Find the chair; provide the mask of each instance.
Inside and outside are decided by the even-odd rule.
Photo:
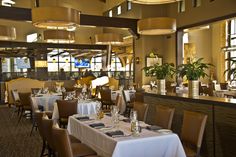
[[[67,125],[68,121],[68,117],[72,115],[77,113],[77,107],[78,101],[76,100],[58,100],[56,101],[57,103],[59,115],[59,120],[60,126],[64,126],[65,127]]]
[[[27,111],[29,111],[30,117],[31,119],[32,117],[32,113],[31,102],[31,98],[30,100],[31,93],[19,93],[20,102],[22,106],[22,108],[19,119],[18,118],[18,123],[19,123],[22,117],[24,112]],[[26,116],[29,114],[25,114]]]
[[[142,92],[137,92],[136,90],[135,95],[135,101],[142,102],[144,102],[144,93]]]
[[[17,111],[17,114],[18,116],[22,107],[22,104],[20,102],[19,94],[17,89],[15,89],[11,91],[12,96],[13,100],[13,103],[17,109],[16,113]]]
[[[133,110],[137,111],[138,119],[140,121],[144,121],[145,122],[147,117],[147,113],[149,105],[141,102],[135,102],[134,105]]]
[[[207,115],[195,112],[185,111],[184,110],[184,115],[181,133],[181,137],[183,144],[184,149],[187,157],[200,157],[200,150],[205,127],[207,119]]]
[[[156,108],[156,125],[157,125],[163,128],[167,129],[171,129],[171,126],[174,113],[175,109],[174,108],[164,107],[166,106],[157,105]]]
[[[133,109],[134,104],[135,100],[135,93],[134,92],[132,93],[131,94],[129,90],[123,90],[122,92],[124,100],[126,107],[126,112],[125,110],[126,114],[128,114],[129,116],[131,109]],[[129,99],[128,100],[127,95],[129,95]]]
[[[105,105],[105,109],[110,109],[110,106],[114,105],[114,103],[111,98],[111,90],[109,88],[103,87],[102,87],[100,91],[101,98],[102,108],[103,108],[103,110]]]
[[[220,86],[221,90],[227,90],[228,88],[228,83],[220,83]]]
[[[96,155],[96,152],[94,151],[90,148],[84,144],[80,143],[71,143],[69,139],[68,133],[69,132],[65,129],[58,128],[54,126],[52,128],[52,135],[53,139],[57,139],[53,141],[55,142],[54,143],[55,149],[57,152],[59,157],[81,157],[85,156]]]

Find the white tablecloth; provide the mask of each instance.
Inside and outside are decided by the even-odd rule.
[[[215,90],[217,91],[213,91],[214,96],[219,97],[225,97],[225,94],[228,95],[236,96],[236,90]]]
[[[139,136],[137,137],[130,136],[126,137],[113,138],[106,135],[102,129],[95,129],[90,127],[89,124],[99,122],[103,123],[107,126],[111,125],[111,117],[106,116],[100,121],[85,121],[85,122],[77,120],[75,117],[71,116],[69,119],[68,128],[68,132],[73,135],[79,139],[84,143],[88,145],[98,153],[98,155],[105,157],[165,157],[186,157],[186,156],[179,138],[177,135],[172,133],[168,134],[159,133],[143,129]],[[120,120],[119,129],[121,130],[126,134],[130,134],[130,123],[126,123]]]
[[[100,102],[89,100],[78,100],[77,113],[80,114],[85,115],[96,114],[96,105]],[[59,119],[59,113],[57,104],[55,102],[53,113],[52,119],[56,120]]]
[[[31,96],[31,98],[33,105],[37,110],[38,106],[38,105],[43,106],[45,111],[53,111],[54,103],[57,101],[55,100],[61,99],[62,99],[62,98],[61,94],[41,94],[43,95],[35,96]]]

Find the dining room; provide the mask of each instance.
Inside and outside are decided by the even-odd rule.
[[[0,0],[0,126],[0,157],[97,157],[231,157],[236,155],[234,144],[236,140],[236,113],[235,109],[236,97],[235,61],[236,31],[236,1],[232,0],[87,0]]]

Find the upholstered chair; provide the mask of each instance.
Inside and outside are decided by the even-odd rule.
[[[181,139],[183,143],[184,149],[187,157],[200,157],[200,150],[202,142],[204,132],[207,119],[207,115],[201,113],[188,111],[184,111],[184,115],[181,134]]]
[[[18,124],[22,118],[22,117],[25,112],[25,111],[29,111],[29,114],[24,114],[27,115],[25,116],[30,115],[30,118],[32,118],[32,114],[31,101],[31,97],[30,99],[31,94],[30,92],[28,93],[19,93],[19,96],[20,102],[22,106],[22,108],[19,119],[18,120]]]
[[[155,119],[156,119],[155,121],[156,125],[157,125],[163,128],[167,129],[171,129],[171,126],[174,113],[175,109],[174,108],[164,107],[166,106],[157,105],[156,108],[156,115]]]
[[[53,139],[57,139],[52,141],[54,141],[54,143],[55,149],[58,154],[59,157],[80,157],[92,155],[96,155],[96,152],[94,151],[90,148],[84,144],[80,143],[71,143],[69,139],[68,131],[65,129],[59,128],[55,126],[53,126],[52,129],[52,135]]]
[[[103,87],[102,87],[100,91],[101,98],[102,108],[105,109],[110,109],[111,106],[115,104],[114,103],[111,98],[111,90],[109,88]]]
[[[65,126],[67,125],[68,121],[68,117],[74,114],[77,114],[77,108],[78,100],[58,100],[56,101],[57,103],[59,115],[59,120],[60,126],[66,127]]]
[[[144,121],[145,122],[147,117],[147,113],[149,105],[141,102],[135,102],[134,105],[133,110],[136,111],[137,111],[138,119],[140,121]]]

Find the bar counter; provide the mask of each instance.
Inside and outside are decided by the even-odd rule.
[[[201,150],[201,156],[206,157],[231,157],[236,156],[236,151],[235,147],[236,141],[236,99],[224,98],[213,97],[207,96],[201,96],[194,98],[190,98],[187,94],[173,93],[160,94],[152,93],[144,93],[144,102],[149,104],[148,116],[147,117],[147,122],[151,124],[155,124],[155,113],[156,115],[155,106],[157,105],[161,105],[170,107],[175,108],[175,113],[173,118],[172,127],[173,131],[180,135],[183,117],[183,111],[186,110],[204,113],[208,115],[208,117]]]

